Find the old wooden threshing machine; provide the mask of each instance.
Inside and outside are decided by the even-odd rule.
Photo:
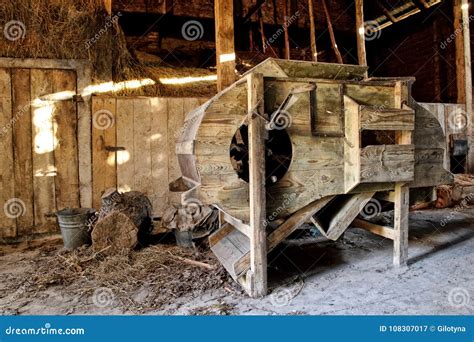
[[[357,226],[394,241],[394,265],[405,265],[407,257],[409,189],[434,186],[452,181],[452,175],[443,168],[444,148],[443,131],[437,119],[413,100],[411,94],[412,78],[365,78],[367,67],[360,66],[268,59],[249,71],[239,80],[187,115],[176,149],[186,190],[182,195],[182,202],[196,201],[217,207],[220,212],[220,228],[210,236],[211,249],[235,280],[239,282],[252,297],[266,295],[267,254],[305,222],[312,222],[325,238],[337,240],[349,226]],[[394,203],[394,227],[377,225],[358,215],[370,205],[388,201]]]

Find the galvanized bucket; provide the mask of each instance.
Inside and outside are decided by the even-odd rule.
[[[87,223],[94,214],[96,210],[88,208],[67,208],[57,212],[58,222],[60,227],[65,249],[72,250],[86,244],[90,244],[91,242],[90,235],[88,231]]]

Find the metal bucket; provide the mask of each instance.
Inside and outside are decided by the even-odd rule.
[[[72,250],[86,244],[90,244],[91,240],[87,224],[88,220],[94,215],[95,211],[94,209],[86,208],[67,208],[62,210],[61,210],[56,213],[62,236],[65,249]]]

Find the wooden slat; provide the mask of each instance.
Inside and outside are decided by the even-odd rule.
[[[414,111],[410,109],[403,110],[399,109],[386,109],[382,110],[372,107],[361,107],[361,128],[368,130],[414,130],[414,126],[415,120]]]
[[[344,189],[346,193],[351,190],[360,183],[361,173],[360,148],[360,117],[359,113],[360,107],[358,103],[348,96],[344,96],[345,122],[344,156]]]
[[[169,170],[168,172],[169,176],[168,181],[170,183],[182,176],[181,173],[175,150],[176,146],[175,144],[183,123],[185,115],[184,110],[184,100],[181,98],[168,98],[168,166]]]
[[[133,139],[135,153],[134,164],[134,182],[135,186],[134,190],[139,191],[151,196],[153,194],[152,179],[151,143],[150,135],[151,131],[151,115],[149,99],[145,98],[133,99],[134,113],[134,123],[133,127],[134,141]]]
[[[222,0],[214,2],[215,10],[215,22],[216,42],[217,76],[218,76],[217,85],[218,91],[221,91],[234,82],[236,77],[235,72],[235,60],[234,37],[234,23],[233,0]]]
[[[266,229],[266,204],[265,173],[265,159],[266,151],[265,146],[266,132],[264,116],[264,83],[262,74],[250,74],[247,78],[249,123],[248,133],[249,149],[249,184],[250,206],[250,268],[251,274],[250,285],[251,283],[250,293],[252,297],[259,297],[264,296],[267,292],[267,252]]]
[[[12,100],[13,116],[16,121],[13,127],[14,166],[15,180],[15,197],[21,199],[25,206],[24,214],[17,218],[17,236],[27,235],[34,225],[33,198],[33,177],[32,154],[32,134],[31,111],[30,80],[30,69],[12,69]]]
[[[336,241],[344,232],[349,226],[354,219],[370,200],[375,193],[373,191],[368,193],[363,193],[352,195],[351,197],[334,216],[331,220],[327,232],[327,238]]]
[[[413,181],[414,177],[414,145],[378,145],[376,146],[368,146],[360,150],[360,181],[365,183],[382,182]]]
[[[33,168],[34,200],[34,214],[35,224],[34,233],[42,233],[54,231],[56,226],[55,218],[49,216],[56,212],[55,183],[54,178],[56,174],[54,156],[55,141],[57,141],[54,136],[56,133],[53,127],[53,117],[55,109],[54,102],[50,101],[42,101],[41,97],[53,93],[52,75],[52,71],[39,69],[31,69],[31,97],[33,101],[32,114],[32,138],[33,156],[32,160]]]
[[[134,163],[136,157],[134,147],[134,118],[133,120],[134,113],[133,102],[128,99],[122,99],[118,98],[116,104],[117,114],[117,118],[116,122],[117,128],[116,132],[117,146],[123,147],[126,150],[117,152],[117,186],[120,191],[128,191],[134,188]]]
[[[152,182],[153,195],[151,198],[155,217],[156,216],[161,217],[169,203],[169,195],[168,186],[169,182],[168,157],[168,128],[166,124],[168,121],[168,103],[167,99],[161,98],[152,98],[150,101],[152,115],[151,116],[151,160]]]
[[[7,216],[8,211],[4,209],[7,202],[15,197],[14,187],[13,158],[12,130],[10,126],[12,119],[11,79],[10,69],[0,69],[0,153],[0,228],[0,238],[12,237],[16,236],[16,221],[14,216]]]
[[[116,127],[117,123],[116,106],[116,99],[112,98],[105,98],[93,97],[92,102],[93,123],[92,128],[92,149],[93,171],[93,208],[100,208],[101,204],[101,196],[104,191],[109,188],[116,188],[117,184],[116,159],[116,152],[112,151],[107,151],[106,146],[114,147],[117,145],[116,138]]]
[[[355,0],[356,23],[357,45],[358,57],[358,61],[359,65],[366,66],[367,64],[366,48],[365,43],[365,38],[364,5],[363,0]],[[366,71],[365,77],[367,77],[367,73]]]
[[[54,123],[58,126],[56,127],[54,156],[56,169],[55,185],[56,205],[58,210],[66,208],[75,208],[79,207],[79,186],[78,163],[77,128],[77,119],[76,104],[69,99],[56,101],[54,104],[55,109],[54,114]],[[76,75],[74,71],[56,70],[52,70],[52,85],[54,93],[66,92],[76,93]]]
[[[361,219],[356,219],[353,221],[353,225],[358,228],[364,229],[373,233],[380,236],[393,240],[394,238],[394,229],[390,227],[381,226]]]
[[[408,224],[409,214],[409,187],[401,183],[397,183],[395,187],[395,195],[394,218],[394,231],[393,235],[394,245],[393,264],[397,267],[405,266],[407,264],[408,254],[408,240],[409,228]]]

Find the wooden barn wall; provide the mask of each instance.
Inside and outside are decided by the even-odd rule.
[[[201,98],[112,97],[111,97],[93,97],[92,104],[93,119],[100,120],[100,115],[112,114],[112,123],[105,126],[98,124],[93,125],[92,131],[93,187],[93,207],[100,208],[100,198],[103,191],[108,188],[115,187],[122,191],[140,191],[146,193],[152,201],[155,216],[161,216],[164,210],[172,201],[168,188],[169,183],[179,178],[181,174],[175,153],[175,141],[183,124],[185,115],[189,111],[197,107],[208,99]]]
[[[446,1],[430,14],[417,14],[403,21],[382,30],[379,39],[367,41],[369,74],[375,76],[416,76],[416,81],[413,86],[413,96],[417,101],[430,102],[457,103],[455,53],[455,41],[447,42],[448,38],[454,33],[452,2]],[[474,38],[474,31],[471,26],[471,45]]]
[[[0,68],[0,240],[10,241],[39,234],[59,232],[54,213],[63,208],[81,206],[79,174],[80,164],[78,140],[78,123],[77,104],[69,98],[65,100],[60,98],[63,94],[76,93],[76,72],[71,70],[43,69]],[[92,119],[90,135],[92,142],[92,185],[92,206],[99,209],[101,192],[112,186],[124,191],[133,190],[145,192],[153,202],[155,216],[160,216],[173,198],[168,191],[168,184],[181,176],[174,151],[174,141],[184,120],[185,113],[205,102],[202,98],[106,97],[92,97]],[[48,98],[51,93],[59,96],[55,98]]]

